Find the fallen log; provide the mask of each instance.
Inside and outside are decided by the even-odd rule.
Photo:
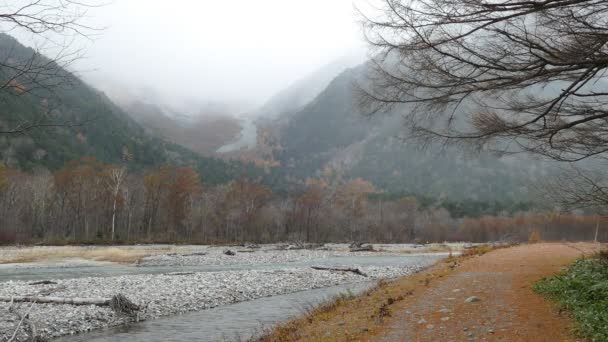
[[[32,296],[15,296],[11,297],[5,296],[0,296],[0,302],[28,302],[42,304],[61,304],[74,305],[78,306],[83,305],[109,306],[111,298],[70,298],[54,297]]]
[[[200,256],[204,256],[208,254],[204,252],[197,252],[195,253],[184,254],[180,255],[183,257]]]
[[[344,272],[349,272],[366,277],[369,276],[360,270],[356,268],[347,268],[331,267],[313,266],[310,268],[317,270],[329,271]]]
[[[139,312],[140,306],[133,303],[122,294],[118,294],[110,298],[68,298],[44,296],[0,296],[0,302],[7,302],[12,303],[23,302],[27,302],[39,304],[59,304],[81,306],[87,306],[92,305],[105,307],[109,307],[116,312],[132,316]]]
[[[180,276],[189,275],[193,275],[196,273],[192,272],[172,272],[170,273],[166,273],[163,275],[170,276]]]
[[[30,283],[28,284],[32,286],[41,285],[48,285],[57,284],[57,282],[48,280],[42,280],[44,281],[39,281]]]

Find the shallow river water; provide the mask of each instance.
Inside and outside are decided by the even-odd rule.
[[[140,267],[128,265],[113,265],[93,266],[89,265],[65,267],[59,266],[52,266],[36,267],[0,265],[0,283],[12,280],[17,281],[21,280],[26,281],[53,279],[65,279],[91,277],[106,277],[135,274],[158,274],[176,272],[218,272],[230,270],[239,270],[276,269],[298,267],[306,267],[318,265],[325,266],[401,266],[426,265],[440,259],[441,255],[432,256],[425,255],[389,256],[344,256],[312,259],[308,260],[285,263],[236,264],[230,265],[169,266],[150,266]]]
[[[268,327],[302,313],[304,307],[317,305],[330,298],[347,291],[360,292],[372,286],[374,282],[362,282],[299,292],[254,300],[176,316],[147,321],[122,327],[103,330],[81,335],[64,337],[57,340],[62,342],[85,341],[147,341],[236,341],[245,340],[259,332],[262,327]],[[385,256],[336,256],[284,263],[182,266],[156,266],[140,267],[124,265],[112,265],[67,267],[55,266],[35,267],[12,267],[0,266],[0,283],[12,280],[30,281],[48,279],[60,279],[90,277],[107,277],[132,274],[153,274],[175,272],[216,272],[230,270],[271,269],[310,267],[316,265],[362,267],[370,266],[389,267],[418,266],[429,266],[445,256],[440,254],[434,255],[419,255]]]
[[[136,342],[187,341],[245,341],[252,336],[260,332],[263,327],[269,327],[301,314],[306,307],[319,304],[342,293],[360,293],[374,284],[367,281],[367,283],[350,284],[300,292],[284,295],[264,298],[171,317],[91,333],[84,335],[69,336],[55,340],[62,342],[82,342],[86,341],[105,342],[131,341]]]

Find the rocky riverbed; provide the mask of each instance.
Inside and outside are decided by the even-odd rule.
[[[109,298],[119,293],[124,295],[133,302],[147,306],[140,319],[149,319],[195,311],[253,299],[342,284],[398,277],[410,274],[439,260],[437,255],[419,256],[415,264],[383,266],[373,265],[343,265],[360,269],[367,277],[348,272],[313,270],[309,265],[296,264],[292,267],[246,269],[209,272],[169,272],[162,274],[135,274],[106,277],[90,277],[53,280],[53,284],[31,285],[32,281],[8,281],[0,284],[0,296],[48,295],[64,298]],[[225,249],[212,247],[190,250],[186,253],[173,253],[148,257],[141,260],[133,267],[175,266],[178,271],[180,266],[245,264],[252,265],[298,262],[305,260],[321,261],[325,258],[339,256],[347,252],[322,250],[303,250],[245,249],[233,248],[237,255],[232,256],[224,254]],[[127,323],[131,318],[122,317],[107,307],[20,303],[13,306],[22,314],[31,308],[28,316],[41,335],[51,338],[70,334],[74,334]],[[0,341],[8,340],[19,323],[17,315],[9,312],[9,303],[0,303]],[[17,335],[22,338],[26,335],[21,332]],[[366,253],[356,253],[362,257]]]

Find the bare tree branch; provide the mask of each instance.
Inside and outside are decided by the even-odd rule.
[[[369,43],[377,52],[367,79],[360,81],[358,87],[362,106],[373,112],[386,109],[402,111],[413,136],[433,141],[465,142],[503,152],[528,151],[561,161],[576,161],[604,154],[608,148],[608,28],[608,3],[600,0],[548,0],[540,1],[512,0],[500,2],[481,0],[383,0],[378,13],[362,13],[364,30]]]
[[[3,36],[0,42],[0,94],[7,96],[34,96],[46,101],[50,98],[61,99],[56,90],[81,84],[71,71],[68,71],[70,66],[83,55],[79,48],[74,49],[74,44],[78,37],[87,39],[100,29],[85,24],[89,9],[103,6],[96,1],[90,0],[77,1],[67,0],[36,0],[18,1],[4,1],[0,6],[0,35]],[[14,127],[4,127],[0,129],[0,134],[20,134],[39,127],[77,126],[83,123],[60,122],[43,115],[43,117],[21,123]],[[25,33],[32,37],[35,48],[25,48],[6,33]],[[42,46],[37,45],[42,41]]]

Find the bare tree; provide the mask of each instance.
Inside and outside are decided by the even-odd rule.
[[[111,230],[111,241],[115,241],[116,221],[116,217],[117,205],[119,198],[123,182],[125,178],[126,174],[126,168],[122,166],[111,166],[105,169],[105,177],[104,182],[106,189],[110,192],[112,199],[112,207]]]
[[[604,214],[608,205],[608,180],[606,179],[605,172],[598,171],[594,169],[583,169],[582,167],[574,165],[570,165],[566,168],[562,168],[557,175],[542,182],[538,188],[538,192],[547,198],[551,199],[553,203],[558,204],[562,210],[572,210],[583,209],[592,210]]]
[[[369,42],[379,52],[372,62],[373,70],[369,76],[370,83],[360,82],[362,104],[373,110],[402,108],[412,135],[432,140],[471,142],[477,146],[508,153],[525,151],[539,154],[561,161],[577,161],[593,156],[602,156],[608,149],[608,22],[608,2],[600,0],[383,0],[378,12],[363,13],[364,29]]]

